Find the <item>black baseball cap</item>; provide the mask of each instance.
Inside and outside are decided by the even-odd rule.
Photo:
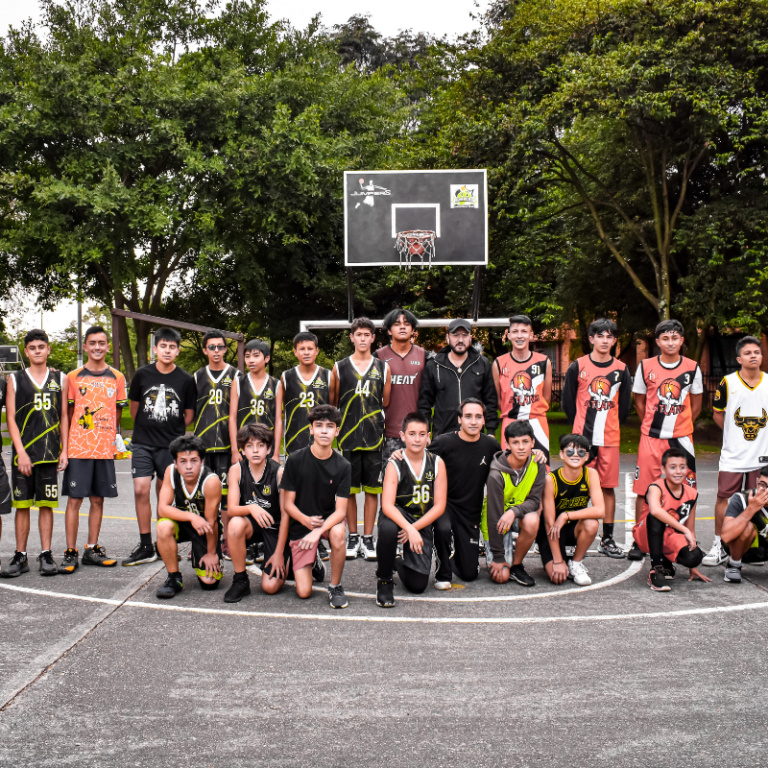
[[[459,329],[463,329],[472,334],[472,324],[470,320],[466,319],[455,319],[451,321],[448,327],[448,333],[455,333]]]

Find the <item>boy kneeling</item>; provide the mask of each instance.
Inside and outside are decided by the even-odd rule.
[[[547,475],[545,486],[542,517],[537,536],[537,542],[542,562],[551,581],[555,584],[561,584],[570,577],[578,586],[586,586],[593,583],[582,561],[599,528],[599,522],[604,516],[604,502],[598,471],[585,466],[590,459],[590,442],[585,436],[568,433],[560,438],[560,456],[565,466]],[[566,546],[576,547],[573,559],[566,559]]]
[[[156,592],[158,598],[170,599],[183,589],[178,559],[178,542],[191,542],[192,563],[202,590],[216,589],[222,576],[219,509],[222,489],[220,479],[204,464],[206,449],[200,438],[182,436],[174,440],[169,447],[174,463],[166,469],[158,502],[157,547],[168,573],[166,581]]]
[[[348,604],[341,582],[346,557],[345,522],[351,483],[351,464],[331,447],[339,432],[341,412],[327,403],[310,409],[307,415],[310,433],[314,440],[310,446],[291,453],[286,462],[280,486],[282,513],[290,517],[289,540],[297,595],[304,599],[311,597],[313,578],[321,582],[326,572],[318,554],[318,545],[321,537],[328,538],[331,546],[331,578],[328,590],[330,606],[335,609],[345,608]]]
[[[238,602],[251,591],[246,566],[246,549],[263,540],[264,550],[261,587],[266,594],[275,594],[283,587],[290,565],[290,549],[288,539],[289,515],[281,515],[279,496],[279,485],[283,470],[277,462],[270,458],[273,450],[274,432],[264,424],[248,424],[237,432],[236,445],[244,458],[229,468],[228,523],[228,540],[234,571],[233,583],[224,595],[224,602],[231,603]]]
[[[633,537],[642,553],[650,553],[651,567],[647,582],[653,591],[671,591],[666,582],[675,576],[674,562],[690,569],[690,582],[697,578],[707,582],[712,581],[698,571],[697,567],[705,555],[697,545],[695,535],[695,508],[698,496],[697,491],[686,482],[688,471],[686,453],[678,448],[670,448],[663,453],[660,462],[666,478],[662,482],[649,485],[640,519],[633,529]]]
[[[481,529],[485,540],[491,580],[499,584],[505,584],[511,578],[526,587],[533,587],[536,581],[528,574],[523,565],[523,560],[535,540],[539,527],[539,515],[547,471],[544,464],[538,464],[532,455],[534,444],[534,431],[529,421],[515,421],[506,426],[504,433],[508,448],[494,456],[487,483],[487,495],[481,518]],[[515,544],[511,530],[516,519],[519,520],[519,534]]]
[[[393,572],[396,567],[402,584],[410,592],[418,594],[425,592],[429,582],[434,544],[433,523],[444,513],[447,499],[447,482],[444,464],[440,458],[426,450],[429,440],[429,425],[427,419],[417,411],[405,415],[400,436],[406,446],[401,459],[391,458],[386,468],[382,496],[382,507],[378,525],[377,558],[377,604],[381,607],[393,607],[395,603],[393,589]],[[403,544],[402,559],[396,559],[398,542]]]

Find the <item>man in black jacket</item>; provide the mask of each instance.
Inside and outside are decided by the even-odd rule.
[[[432,427],[432,436],[458,430],[458,409],[462,401],[468,398],[477,398],[483,403],[487,411],[486,422],[486,432],[494,435],[498,424],[498,401],[490,363],[482,354],[472,347],[472,326],[470,320],[456,319],[450,323],[446,338],[447,346],[426,362],[418,400],[418,410],[429,418],[433,408]]]

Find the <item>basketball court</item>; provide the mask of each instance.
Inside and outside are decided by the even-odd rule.
[[[768,568],[744,567],[746,580],[739,588],[722,582],[723,569],[705,569],[713,584],[688,583],[681,571],[668,594],[652,593],[645,584],[648,566],[594,556],[586,560],[594,584],[588,588],[548,585],[537,556],[525,562],[537,582],[534,589],[490,584],[484,564],[479,581],[407,599],[397,587],[398,606],[386,611],[374,605],[375,565],[361,560],[347,563],[343,580],[351,603],[345,611],[331,611],[323,588],[307,601],[300,601],[288,586],[276,597],[263,596],[252,574],[252,595],[234,606],[221,602],[233,572],[228,562],[220,590],[206,594],[198,588],[186,558],[181,562],[186,588],[174,601],[161,602],[153,596],[165,573],[161,563],[106,571],[82,568],[72,576],[44,579],[33,571],[16,580],[0,580],[0,707],[0,760],[1,764],[198,765],[497,765],[660,766],[763,765],[764,687],[761,658],[768,624]],[[102,539],[111,555],[126,556],[137,539],[128,462],[119,463],[119,499],[107,505]],[[716,475],[714,460],[701,461],[701,517],[712,516]],[[55,516],[54,553],[63,552],[63,515]],[[4,562],[12,556],[12,534],[7,522],[0,550]],[[713,522],[701,521],[697,537],[708,547]],[[621,470],[631,470],[631,457],[624,456]]]

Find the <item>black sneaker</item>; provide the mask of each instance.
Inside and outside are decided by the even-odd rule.
[[[183,589],[183,583],[180,572],[173,574],[168,574],[168,575],[164,583],[156,592],[156,596],[161,599],[171,599]]]
[[[392,580],[386,580],[378,579],[377,584],[376,602],[378,606],[385,608],[394,607],[395,603],[394,592],[394,584]]]
[[[510,577],[523,586],[527,587],[531,587],[535,586],[535,579],[530,576],[522,564],[517,565],[512,565],[510,569]]]
[[[253,565],[256,561],[256,557],[257,545],[255,542],[252,544],[247,546],[246,550],[245,565]]]
[[[329,585],[328,589],[329,603],[332,608],[337,609],[342,609],[348,607],[348,602],[342,585],[338,585],[334,587]]]
[[[654,591],[671,591],[671,589],[666,582],[666,575],[663,566],[652,568],[649,573],[648,578],[648,586]]]
[[[627,559],[631,561],[642,561],[645,557],[645,553],[642,552],[635,541],[627,554]]]
[[[321,540],[318,545],[318,551],[321,560],[325,562],[330,559],[330,553],[325,544],[324,541]],[[263,550],[263,544],[261,549]],[[263,558],[263,551],[262,555]]]
[[[87,565],[103,567],[113,567],[117,565],[117,559],[107,557],[105,549],[97,544],[93,548],[85,547],[82,559],[82,565]]]
[[[264,542],[258,542],[256,546],[256,552],[255,563],[263,563],[265,559],[264,554]],[[324,548],[321,542],[318,548]],[[329,555],[328,557],[320,559],[328,559]]]
[[[670,561],[664,557],[662,564],[666,580],[673,580],[676,575],[676,570],[674,564]]]
[[[617,545],[612,537],[603,538],[598,546],[598,552],[610,558],[618,559],[622,559],[625,557],[625,553],[623,549]]]
[[[79,567],[78,550],[76,549],[68,548],[65,552],[63,559],[57,571],[61,574],[72,574]]]
[[[224,603],[237,603],[244,597],[251,594],[250,583],[247,573],[243,573],[242,575],[236,574],[230,587],[225,593],[224,598]]]
[[[315,582],[321,583],[325,580],[326,572],[325,567],[319,556],[319,552],[317,552],[314,564],[312,568],[312,575]]]
[[[127,558],[124,558],[121,563],[122,566],[132,566],[158,561],[158,557],[154,545],[144,545],[140,542]]]
[[[37,558],[39,565],[39,571],[42,576],[51,576],[55,575],[59,572],[57,563],[53,559],[52,554],[50,550],[44,550]]]
[[[8,567],[3,569],[1,575],[6,578],[14,578],[19,576],[23,573],[30,572],[27,555],[20,552],[16,551]]]

